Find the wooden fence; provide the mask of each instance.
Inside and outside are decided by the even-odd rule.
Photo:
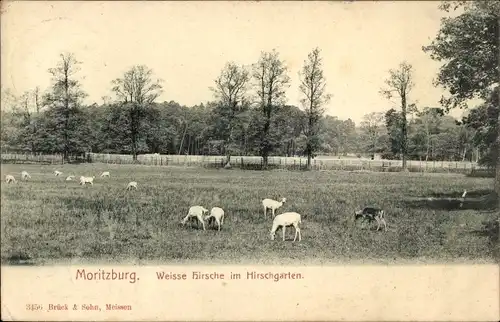
[[[133,160],[132,155],[87,153],[79,155],[70,155],[70,163],[92,162],[116,164],[139,164],[157,166],[199,166],[209,168],[220,168],[224,167],[225,156],[170,155],[148,154],[138,155],[137,161]],[[312,170],[319,170],[375,171],[390,172],[402,171],[402,160],[373,160],[356,158],[350,159],[340,159],[332,157],[319,157],[312,160]],[[486,169],[472,162],[432,161],[423,161],[407,160],[407,167],[410,172],[435,172],[462,173],[469,174],[479,170],[484,171]],[[38,163],[59,164],[64,163],[63,156],[59,154],[32,154],[1,153],[1,163]],[[299,157],[268,157],[268,169],[297,170],[306,170],[306,159]],[[263,170],[262,158],[258,156],[232,156],[231,161],[231,167],[252,170]]]
[[[76,163],[91,162],[88,158],[89,156],[85,154],[73,154],[69,155],[69,162],[65,162],[64,159],[63,154],[52,154],[30,153],[1,153],[1,162],[4,163],[29,164],[31,163],[40,164],[55,164],[72,163]]]

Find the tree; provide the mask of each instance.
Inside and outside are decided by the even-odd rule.
[[[232,145],[234,145],[235,127],[239,114],[245,111],[245,104],[247,87],[249,80],[249,73],[242,65],[241,67],[232,62],[228,62],[225,66],[215,81],[215,87],[210,87],[219,103],[215,112],[218,118],[218,122],[222,123],[224,146],[224,150],[227,157],[226,162],[227,167],[230,163]]]
[[[280,143],[280,155],[292,156],[300,152],[305,152],[305,146],[301,146],[299,141],[305,122],[305,114],[302,110],[295,106],[289,105],[284,105],[279,111],[273,121],[273,127],[278,132],[274,134],[281,138]]]
[[[285,92],[289,85],[290,79],[287,73],[287,68],[281,60],[277,52],[274,50],[271,52],[262,52],[259,61],[253,67],[253,77],[256,82],[257,95],[259,99],[261,116],[257,119],[260,134],[258,139],[260,154],[263,159],[263,166],[267,169],[268,161],[268,157],[274,148],[277,138],[270,136],[270,129],[272,118],[276,112],[285,102]]]
[[[306,114],[306,123],[304,129],[304,133],[306,137],[307,168],[310,169],[311,165],[311,159],[320,146],[319,134],[321,125],[320,120],[324,113],[324,106],[330,99],[331,95],[326,92],[326,80],[323,74],[322,61],[319,48],[315,48],[308,56],[308,60],[304,62],[303,70],[299,73],[300,81],[299,90],[303,96],[301,102]]]
[[[112,81],[113,87],[112,89],[115,93],[122,109],[128,119],[127,123],[129,136],[131,145],[131,150],[134,160],[137,160],[138,148],[138,144],[143,128],[143,122],[147,115],[147,109],[158,97],[162,92],[161,79],[153,79],[153,71],[144,65],[136,65],[127,71],[122,78],[118,78]]]
[[[465,127],[472,130],[472,139],[473,143],[478,149],[481,158],[478,157],[480,163],[493,168],[496,164],[495,159],[497,151],[495,148],[495,141],[497,137],[499,121],[498,120],[499,114],[498,101],[499,93],[498,95],[499,88],[497,87],[488,100],[483,104],[474,109],[471,109],[469,114],[461,120]]]
[[[385,119],[385,125],[387,130],[389,147],[389,151],[392,158],[399,156],[401,152],[402,142],[401,126],[402,122],[402,113],[397,111],[393,107],[386,112],[384,117]]]
[[[369,152],[373,157],[373,154],[382,151],[381,139],[383,136],[383,131],[385,127],[384,122],[384,112],[371,112],[371,113],[364,115],[361,124],[361,136],[363,144],[364,145],[362,149],[363,152]]]
[[[402,167],[403,171],[407,170],[407,166],[408,140],[408,123],[407,118],[408,112],[408,103],[409,95],[414,85],[413,78],[413,70],[412,65],[402,61],[398,69],[391,69],[389,72],[389,77],[385,82],[386,88],[381,89],[381,93],[389,99],[396,96],[400,99],[401,115],[401,120],[400,124],[401,130],[401,145]]]
[[[448,13],[459,8],[463,10],[461,14],[443,18],[437,35],[430,45],[422,47],[423,51],[429,53],[432,59],[444,62],[440,69],[435,83],[443,86],[450,91],[450,96],[442,98],[442,102],[448,110],[456,107],[467,108],[467,100],[474,98],[481,98],[485,100],[491,95],[494,88],[498,88],[500,76],[499,60],[500,52],[499,38],[500,26],[500,3],[496,1],[456,1],[442,3],[439,8]],[[495,189],[496,195],[500,203],[500,152],[500,126],[497,126],[496,140],[493,149],[496,155],[494,159],[496,164]],[[500,124],[500,112],[495,123]]]
[[[81,152],[85,145],[85,138],[81,135],[85,132],[83,128],[86,124],[80,124],[80,106],[83,99],[87,94],[81,88],[80,82],[75,78],[75,74],[79,71],[81,62],[77,61],[75,57],[72,53],[64,53],[60,55],[60,59],[55,68],[50,68],[49,72],[52,76],[52,82],[51,91],[44,96],[44,105],[49,107],[48,115],[50,115],[50,119],[46,119],[48,128],[44,129],[54,142],[53,148],[59,152],[63,152],[64,160],[68,161],[70,152],[77,151]]]
[[[1,133],[0,137],[1,147],[2,151],[6,151],[18,149],[19,147],[17,140],[21,129],[20,122],[20,118],[14,114],[18,108],[18,98],[13,94],[11,90],[2,86],[0,98],[1,98],[1,104],[0,111],[1,115],[0,120],[1,124],[0,129]]]
[[[431,108],[427,107],[418,113],[419,119],[421,123],[424,130],[425,140],[425,146],[426,150],[425,155],[425,161],[428,161],[431,148],[431,143],[432,135],[437,133],[437,129],[438,129],[441,121],[441,117],[444,115],[442,109],[438,108]]]
[[[17,141],[23,148],[28,149],[33,152],[37,152],[37,125],[40,114],[40,91],[38,86],[33,90],[25,91],[21,97],[20,96],[19,108],[16,109],[15,113],[21,120],[19,137]]]

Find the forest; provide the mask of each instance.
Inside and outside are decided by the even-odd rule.
[[[380,82],[380,94],[388,97],[387,111],[367,113],[359,124],[350,119],[342,119],[324,113],[331,95],[335,95],[335,88],[329,88],[323,73],[322,51],[315,47],[306,58],[300,73],[301,106],[287,105],[286,91],[290,86],[290,74],[298,71],[289,69],[277,50],[262,52],[259,60],[249,67],[231,61],[221,67],[221,71],[212,84],[206,84],[213,92],[213,100],[186,107],[181,102],[157,100],[163,91],[161,71],[155,71],[144,65],[131,66],[122,76],[110,80],[111,91],[98,102],[83,104],[87,95],[80,82],[79,73],[86,66],[71,53],[61,53],[59,63],[48,71],[47,77],[52,77],[52,86],[46,89],[35,88],[17,96],[8,88],[2,88],[1,143],[2,152],[75,154],[86,152],[131,154],[135,157],[143,153],[209,155],[235,155],[261,155],[266,163],[267,156],[308,156],[309,160],[317,155],[372,157],[376,154],[385,159],[422,160],[470,161],[492,166],[496,163],[495,147],[498,130],[498,96],[497,62],[498,28],[494,2],[468,3],[458,1],[452,9],[452,2],[444,2],[440,8],[448,13],[458,8],[466,10],[464,14],[445,20],[439,33],[431,44],[422,48],[433,60],[448,60],[440,69],[436,83],[445,86],[451,95],[442,98],[440,106],[417,106],[418,97],[411,97],[415,83],[414,68],[406,61],[396,64]],[[462,108],[466,100],[479,96],[484,102],[478,106],[468,106],[465,118],[456,119],[446,113],[453,108]],[[332,106],[331,110],[341,110],[344,106]],[[484,54],[473,56],[470,49]],[[389,98],[396,98],[396,104]]]
[[[259,155],[262,141],[259,123],[260,109],[250,101],[246,101],[238,107],[232,120],[228,114],[233,111],[218,100],[193,106],[186,106],[174,101],[150,102],[138,108],[127,101],[113,100],[109,97],[104,97],[102,102],[89,105],[80,104],[79,99],[86,95],[79,85],[76,76],[69,79],[71,108],[67,110],[57,105],[65,100],[56,87],[43,95],[39,89],[24,93],[21,97],[16,97],[7,90],[2,92],[1,143],[3,152],[63,153],[66,148],[68,153],[94,152],[99,153],[141,154],[146,153],[202,155],[224,155],[230,150],[233,155]],[[499,95],[492,95],[491,100],[471,110],[461,121],[447,115],[441,107],[424,107],[419,109],[414,105],[408,113],[408,159],[414,160],[477,161],[487,164],[491,161],[491,144],[496,138],[497,101]],[[401,112],[392,107],[385,112],[373,112],[365,115],[359,125],[350,119],[343,120],[331,115],[320,115],[317,154],[326,155],[353,155],[368,157],[378,153],[385,159],[399,159],[402,145],[401,122]],[[270,146],[270,155],[289,156],[306,155],[307,137],[304,132],[307,115],[302,108],[284,104],[275,107],[271,119],[269,132],[266,139]],[[146,66],[134,66],[131,71],[140,70],[152,73]],[[231,124],[231,138],[228,138],[228,129]],[[74,57],[62,55],[62,60]]]

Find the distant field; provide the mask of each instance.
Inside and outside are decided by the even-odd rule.
[[[493,262],[498,250],[498,228],[484,225],[498,217],[481,198],[493,184],[492,179],[466,177],[462,175],[443,174],[318,171],[309,172],[224,170],[182,167],[157,167],[134,165],[81,164],[57,166],[64,174],[62,178],[52,175],[55,165],[2,165],[1,205],[2,243],[1,255],[2,263],[17,263],[24,261],[35,264],[112,262],[117,263],[218,263],[237,264],[246,262],[267,264],[290,263],[294,264],[367,262],[390,263],[401,261],[418,262],[437,262],[458,261]],[[273,220],[263,217],[260,201],[266,197],[287,197],[287,202],[278,212],[295,211],[303,214],[302,242],[292,242],[294,229],[287,228],[287,242],[281,242],[279,231],[275,242],[268,237]],[[223,207],[228,214],[221,233],[211,229],[207,231],[179,224],[191,204]],[[366,228],[353,223],[353,210],[365,205],[376,205],[384,208],[387,214],[388,232],[374,231],[375,225]],[[67,174],[96,176],[95,185],[82,187],[76,182],[63,181]],[[14,174],[19,181],[22,169],[32,174],[32,181],[6,185],[5,174]],[[459,197],[465,188],[470,192],[462,209],[454,198]],[[138,191],[125,191],[126,184],[133,180],[139,182]],[[97,176],[104,170],[111,171],[111,178],[102,179]]]

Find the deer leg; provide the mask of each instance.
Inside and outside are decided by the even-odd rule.
[[[201,222],[204,232],[206,230],[205,227],[204,221],[202,217],[201,216],[197,216],[198,220]]]

